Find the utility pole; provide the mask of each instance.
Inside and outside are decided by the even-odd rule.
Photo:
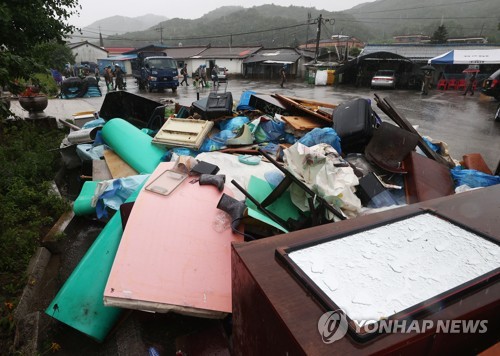
[[[322,14],[320,14],[317,23],[317,30],[316,41],[315,58],[314,60],[316,64],[318,60],[319,49],[319,45],[321,32]]]
[[[309,25],[311,22],[311,12],[308,12],[308,17],[307,24],[308,22],[306,33],[306,47],[305,47],[307,50],[308,46],[308,37],[309,29]]]
[[[317,19],[313,22],[317,24],[316,47],[315,52],[315,57],[314,62],[317,63],[319,54],[319,45],[321,33],[321,26],[324,20],[326,22],[330,22],[334,25],[335,21],[334,19],[323,19],[321,13]]]
[[[104,45],[103,39],[102,35],[100,25],[99,28],[99,33],[100,47],[102,47],[103,49]]]
[[[160,24],[158,28],[155,29],[157,30],[155,31],[160,32],[160,42],[162,46],[163,44],[163,26]]]

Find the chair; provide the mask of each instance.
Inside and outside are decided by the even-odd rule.
[[[466,88],[466,80],[464,79],[460,79],[457,84],[456,87],[457,90],[463,89],[464,91]]]
[[[448,82],[447,90],[448,89],[457,89],[457,80],[455,79],[450,79]]]
[[[447,80],[445,79],[441,79],[438,81],[437,88],[438,89],[447,90]]]

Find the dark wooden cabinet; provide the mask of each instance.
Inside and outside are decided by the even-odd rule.
[[[400,355],[477,354],[500,340],[500,281],[492,282],[475,289],[434,309],[422,319],[435,321],[434,326],[440,320],[487,320],[487,333],[436,333],[435,327],[424,333],[400,333],[379,335],[366,342],[358,342],[348,334],[341,339],[330,344],[323,343],[317,327],[319,318],[326,311],[300,281],[296,279],[276,256],[276,250],[303,243],[307,243],[369,227],[417,213],[423,209],[430,210],[467,228],[492,237],[495,241],[500,242],[500,185],[428,201],[383,212],[246,243],[233,243],[232,250],[233,336],[232,334],[233,355],[316,355],[391,354]]]

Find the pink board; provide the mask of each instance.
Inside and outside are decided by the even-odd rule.
[[[231,289],[231,242],[236,241],[241,242],[244,238],[231,232],[229,215],[216,208],[222,194],[215,186],[192,183],[193,177],[188,177],[172,192],[166,196],[142,189],[136,201],[128,221],[110,273],[104,293],[104,304],[108,306],[116,306],[133,309],[162,312],[174,311],[185,314],[216,318],[221,317],[232,311]],[[164,171],[173,167],[173,163],[161,163],[153,173],[148,182],[155,178]],[[224,192],[232,196],[230,189],[226,188]]]

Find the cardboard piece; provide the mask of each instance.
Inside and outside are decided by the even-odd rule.
[[[139,173],[135,170],[112,150],[104,150],[104,157],[109,170],[113,179],[126,177],[136,175]]]
[[[318,121],[305,116],[282,116],[282,119],[296,130],[311,130],[318,127],[323,127],[324,125],[318,122]]]

